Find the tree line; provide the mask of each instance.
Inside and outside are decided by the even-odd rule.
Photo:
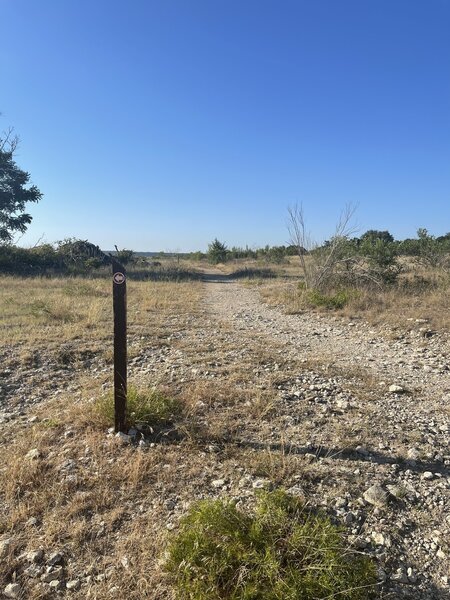
[[[333,236],[322,244],[313,244],[307,231],[302,207],[288,208],[290,244],[257,248],[234,246],[230,248],[217,238],[210,243],[206,252],[200,251],[182,255],[187,258],[198,260],[206,259],[213,264],[242,259],[262,260],[266,262],[281,263],[291,256],[298,255],[306,286],[319,288],[325,281],[338,272],[354,279],[364,279],[387,283],[395,281],[402,269],[399,259],[402,255],[414,257],[425,266],[442,269],[448,273],[450,269],[450,232],[442,236],[434,236],[425,228],[418,229],[416,237],[397,241],[389,231],[369,230],[356,238],[349,224],[354,211],[351,207],[343,211]],[[86,240],[66,239],[55,244],[42,244],[30,249],[21,248],[13,244],[14,235],[25,232],[32,219],[26,209],[27,203],[37,203],[42,197],[40,190],[30,182],[30,174],[19,168],[14,157],[19,141],[11,129],[0,137],[0,271],[18,273],[43,273],[48,271],[87,272],[105,265],[109,259],[98,246]],[[132,250],[119,250],[116,246],[116,254],[124,264],[138,260]]]

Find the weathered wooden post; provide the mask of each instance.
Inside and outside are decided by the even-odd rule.
[[[126,433],[126,410],[127,388],[127,345],[126,322],[126,272],[124,267],[112,256],[113,286],[114,339],[114,393],[115,415],[115,431]]]

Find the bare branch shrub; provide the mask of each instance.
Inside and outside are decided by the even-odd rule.
[[[341,213],[333,235],[330,240],[320,247],[312,238],[306,227],[303,206],[296,205],[288,208],[288,221],[289,243],[297,248],[297,252],[299,257],[304,278],[305,288],[310,289],[323,289],[329,285],[339,267],[349,268],[351,261],[348,250],[348,239],[357,231],[352,222],[356,207],[350,204],[345,207]]]

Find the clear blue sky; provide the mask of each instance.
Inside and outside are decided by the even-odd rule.
[[[232,245],[286,243],[286,206],[302,202],[312,231],[319,240],[330,235],[341,208],[348,202],[358,203],[357,220],[362,234],[368,228],[388,229],[398,238],[414,236],[417,227],[425,227],[437,235],[450,231],[450,0],[127,0],[0,0],[1,37],[0,52],[0,129],[13,125],[22,140],[17,159],[45,195],[39,205],[29,205],[34,221],[19,244],[32,245],[43,233],[49,242],[73,235],[96,243],[109,250],[114,244],[139,250],[202,250],[214,236]]]

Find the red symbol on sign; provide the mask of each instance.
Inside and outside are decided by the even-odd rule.
[[[116,272],[115,274],[114,272],[113,279],[114,283],[119,284],[120,284],[124,283],[125,279],[125,277],[124,273],[120,272]]]

